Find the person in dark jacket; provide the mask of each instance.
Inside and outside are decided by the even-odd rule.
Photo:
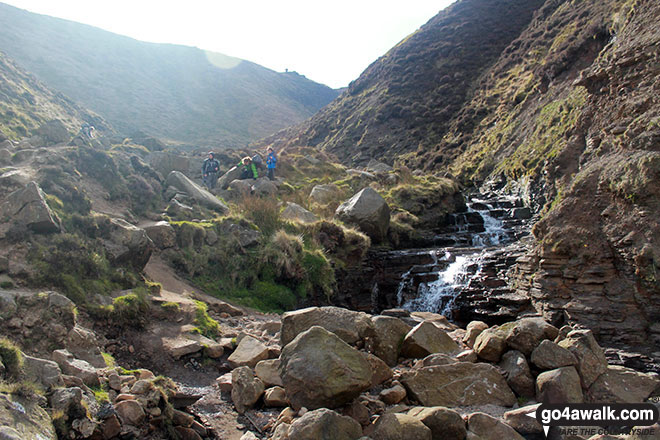
[[[266,161],[267,167],[268,177],[271,181],[275,179],[274,173],[276,168],[277,158],[272,147],[268,147],[267,152],[267,156]]]
[[[258,179],[258,173],[255,165],[250,157],[244,157],[239,163],[236,167],[244,167],[240,178],[241,180],[252,179]]]
[[[202,167],[202,175],[204,184],[209,190],[214,188],[216,183],[219,171],[219,162],[214,157],[214,152],[209,152],[207,157],[204,161]]]

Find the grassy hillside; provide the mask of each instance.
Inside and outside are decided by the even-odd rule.
[[[307,118],[336,97],[337,92],[294,73],[278,73],[249,62],[184,46],[145,43],[81,24],[31,13],[0,3],[0,48],[43,82],[100,114],[126,135],[138,129],[152,135],[182,142],[205,142],[229,146],[239,146]]]

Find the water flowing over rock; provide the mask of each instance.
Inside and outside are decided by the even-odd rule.
[[[347,223],[357,225],[359,228],[373,239],[377,241],[383,240],[386,236],[390,220],[390,211],[389,207],[383,198],[372,187],[367,187],[353,196],[353,197],[338,207],[335,213],[337,218]]]

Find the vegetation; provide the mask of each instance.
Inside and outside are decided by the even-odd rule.
[[[23,357],[19,348],[9,340],[5,338],[0,338],[0,360],[5,367],[6,373],[9,378],[15,380],[19,379],[23,366]]]
[[[208,315],[208,306],[203,302],[199,301],[195,301],[196,309],[196,314],[194,322],[196,331],[200,334],[209,338],[214,339],[220,335],[219,328],[219,324],[212,318]]]

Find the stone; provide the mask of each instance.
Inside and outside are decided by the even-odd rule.
[[[293,408],[298,409],[302,407],[313,409],[322,407],[333,408],[346,404],[371,386],[372,375],[371,366],[364,355],[344,342],[338,336],[317,325],[299,335],[282,349],[280,372],[285,389]]]
[[[58,436],[49,415],[41,406],[29,401],[28,399],[13,395],[8,395],[4,393],[0,395],[0,439],[5,440],[25,440],[29,439],[50,440],[57,440]]]
[[[24,188],[10,193],[0,205],[0,223],[5,223],[0,230],[2,234],[6,233],[9,227],[9,222],[11,222],[22,225],[37,233],[54,233],[60,231],[60,223],[59,219],[50,208],[47,204],[45,194],[37,184],[33,181],[27,184]]]
[[[249,366],[250,368],[254,368],[258,362],[268,358],[268,347],[254,337],[248,335],[242,339],[233,353],[229,357],[227,360],[230,366],[234,368],[241,366]]]
[[[377,242],[383,240],[387,235],[390,219],[390,208],[382,197],[372,187],[367,187],[339,206],[334,215],[339,219],[349,224],[356,225],[361,230]]]
[[[471,350],[465,350],[455,355],[455,356],[458,361],[465,362],[476,362],[478,361],[478,357],[475,351],[470,349]]]
[[[313,307],[287,312],[282,315],[282,325],[280,338],[283,347],[290,342],[299,334],[307,330],[313,326],[320,326],[333,333],[349,344],[354,344],[363,339],[373,335],[373,327],[370,318],[366,313],[354,311],[338,307],[329,306],[327,307]]]
[[[123,264],[129,264],[137,270],[143,270],[151,256],[154,246],[153,242],[149,238],[143,229],[133,225],[120,218],[111,218],[109,238],[102,241],[103,246],[110,260],[116,263]]]
[[[578,360],[577,369],[581,379],[582,387],[586,389],[590,387],[597,378],[607,370],[607,361],[603,349],[599,346],[590,330],[573,330],[562,340],[557,344],[561,347],[568,349]]]
[[[525,357],[522,353],[516,350],[510,350],[503,355],[498,365],[505,373],[507,383],[510,387],[517,395],[530,398],[535,396],[535,381],[531,373],[529,366]]]
[[[380,162],[374,159],[371,159],[367,165],[366,170],[370,172],[377,173],[387,173],[394,170],[392,167],[382,162]]]
[[[242,435],[241,438],[238,440],[259,440],[259,439],[253,432],[249,431]]]
[[[418,369],[427,367],[452,364],[460,361],[458,359],[450,355],[443,353],[436,353],[428,356],[416,362],[413,368]]]
[[[379,398],[385,403],[389,405],[393,405],[398,403],[402,401],[406,396],[406,390],[400,385],[396,385],[392,387],[382,390],[379,394]]]
[[[407,414],[420,421],[431,430],[433,440],[465,440],[467,433],[465,422],[459,413],[453,410],[443,407],[435,406],[437,407],[416,407],[409,410]]]
[[[365,171],[354,169],[347,169],[346,172],[348,175],[358,177],[362,179],[369,180],[377,180],[377,177],[372,173],[367,172]]]
[[[46,390],[64,386],[64,382],[62,376],[60,368],[56,362],[52,361],[33,357],[23,354],[23,358],[24,362],[23,371],[27,379],[33,382],[41,384]]]
[[[587,391],[587,400],[591,402],[598,403],[604,402],[611,403],[641,403],[646,402],[648,398],[660,385],[660,379],[656,373],[644,373],[628,368],[621,366],[608,366],[606,372],[597,378]]]
[[[190,427],[194,421],[194,417],[191,415],[182,411],[174,409],[172,415],[172,421],[174,425],[179,426]]]
[[[374,430],[370,437],[375,440],[405,440],[409,439],[422,440],[432,440],[432,431],[419,420],[407,414],[391,413],[387,413],[380,416],[375,424]]]
[[[506,348],[505,334],[498,327],[493,327],[485,330],[480,333],[475,340],[474,349],[479,358],[492,362],[499,362],[500,359]]]
[[[543,434],[543,426],[539,423],[535,417],[532,417],[528,414],[537,410],[541,404],[534,404],[536,405],[531,405],[505,412],[503,416],[504,422],[510,426],[516,431],[522,435],[529,435],[531,436]]]
[[[336,185],[332,184],[325,184],[323,185],[317,185],[313,187],[311,191],[309,196],[309,200],[320,205],[324,205],[334,201],[337,196],[342,192]]]
[[[165,221],[159,221],[154,223],[145,225],[144,229],[147,235],[158,249],[166,249],[176,247],[176,232],[169,222]]]
[[[343,414],[348,416],[352,418],[362,425],[362,426],[366,426],[370,424],[370,412],[368,407],[364,404],[356,400],[349,405],[344,410]]]
[[[469,415],[467,420],[468,430],[484,440],[500,440],[504,439],[511,440],[526,440],[510,426],[487,414],[478,412]]]
[[[557,404],[570,403],[583,403],[584,399],[580,382],[580,378],[575,368],[571,366],[543,372],[536,379],[537,401],[545,403]]]
[[[394,366],[397,364],[402,342],[411,329],[411,327],[398,318],[390,316],[373,316],[371,319],[374,331],[373,346],[373,353],[385,362],[389,366]]]
[[[263,383],[259,378],[255,377],[250,367],[242,366],[232,370],[232,384],[231,397],[238,413],[242,414],[256,403],[264,392],[265,388]]]
[[[264,404],[268,407],[288,407],[288,401],[286,397],[286,393],[284,388],[276,386],[266,390],[264,394]]]
[[[308,412],[300,418],[294,421],[290,426],[288,432],[288,440],[356,440],[362,437],[362,429],[359,423],[349,417],[341,415],[334,411],[325,408],[321,408]]]
[[[473,348],[477,337],[485,330],[489,327],[487,324],[481,321],[472,321],[467,325],[466,329],[466,333],[463,339],[463,341],[468,347]]]
[[[93,332],[77,324],[69,332],[66,343],[66,349],[77,358],[87,361],[96,368],[104,368],[107,366],[99,348],[99,344],[95,335]]]
[[[401,353],[404,357],[413,358],[422,358],[434,353],[443,353],[450,354],[459,351],[459,347],[453,339],[448,335],[446,331],[442,330],[433,324],[425,321],[416,326],[405,336],[402,347]]]
[[[402,374],[401,381],[406,388],[409,396],[415,399],[424,406],[445,406],[449,407],[488,404],[495,404],[505,406],[513,406],[516,402],[516,398],[500,372],[492,365],[481,363],[460,363],[430,367],[426,367],[408,372]]]
[[[545,321],[542,317],[532,317],[530,318],[523,318],[515,322],[513,326],[508,333],[505,339],[508,346],[515,350],[522,352],[525,356],[529,356],[542,340],[546,339],[553,340],[558,336],[558,329]]]
[[[575,356],[568,350],[549,340],[543,340],[534,350],[531,355],[531,362],[537,367],[544,370],[554,369],[569,366],[576,366],[578,362]]]
[[[55,120],[51,120],[44,123],[36,130],[36,134],[44,141],[44,146],[48,146],[60,143],[68,142],[71,138],[71,135],[62,121],[57,119]]]
[[[313,223],[319,221],[318,216],[299,205],[292,202],[287,202],[286,207],[280,214],[281,219],[300,223],[307,224]]]
[[[232,373],[230,372],[224,374],[216,379],[216,384],[220,390],[221,392],[225,392],[230,393],[232,389]]]
[[[80,377],[85,385],[92,387],[96,387],[100,386],[99,378],[95,368],[87,362],[79,359],[75,359],[73,355],[66,350],[55,350],[53,353],[53,359],[59,366],[64,374]]]
[[[266,359],[268,360],[263,360],[257,363],[255,367],[255,374],[264,382],[265,386],[269,387],[274,386],[283,386],[282,380],[280,376],[279,370],[281,362],[279,359]]]
[[[286,423],[282,422],[282,423],[277,424],[273,432],[272,437],[268,440],[289,440],[289,436],[288,435],[290,427],[290,423]]]
[[[214,342],[205,344],[203,350],[206,356],[212,359],[217,359],[221,358],[224,354],[224,347],[221,343]]]
[[[195,183],[179,171],[171,171],[167,178],[166,183],[185,193],[199,204],[204,206],[221,214],[227,214],[230,210],[225,204],[212,194]]]
[[[511,217],[518,219],[526,220],[531,218],[533,213],[532,212],[530,208],[526,207],[520,207],[518,208],[513,208],[511,212]]]
[[[203,440],[201,436],[197,432],[191,428],[184,427],[180,426],[176,426],[174,429],[178,436],[179,440]]]
[[[102,421],[100,429],[104,439],[111,439],[119,435],[121,431],[121,424],[118,418],[114,413],[110,416]]]
[[[242,169],[238,167],[232,167],[222,176],[218,180],[216,183],[216,187],[223,189],[227,189],[232,182],[240,178],[242,173]]]
[[[163,338],[162,341],[163,347],[166,353],[167,353],[175,359],[178,359],[186,355],[199,352],[203,349],[202,344],[198,341],[184,337],[178,337],[174,338]]]
[[[276,195],[278,191],[277,185],[265,177],[255,180],[253,186],[254,190],[254,194],[261,197],[272,197]]]
[[[373,354],[367,353],[366,357],[371,367],[372,373],[372,378],[371,383],[372,387],[379,385],[393,378],[393,372],[387,364],[379,358]]]
[[[134,426],[139,426],[144,420],[146,416],[144,410],[140,404],[135,400],[124,400],[114,405],[114,409],[123,423]]]
[[[252,179],[248,180],[236,179],[230,183],[229,187],[232,192],[232,196],[235,198],[245,197],[251,195],[254,189],[253,181]]]

